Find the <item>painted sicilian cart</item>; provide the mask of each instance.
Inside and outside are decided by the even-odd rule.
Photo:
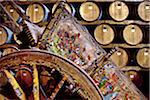
[[[6,10],[4,6],[0,3],[0,13],[2,9],[5,12],[1,14],[3,15],[6,14],[8,19],[10,23],[9,22],[8,26],[12,27],[14,33],[17,32],[16,36],[16,40],[19,38],[20,41],[15,41],[19,44],[24,44],[17,47],[10,45],[8,45],[0,46],[0,55],[1,55],[2,52],[2,57],[0,56],[0,100],[61,100],[71,99],[80,100],[102,100],[102,97],[100,92],[98,88],[95,84],[91,77],[82,69],[77,65],[74,64],[69,60],[60,56],[60,53],[59,55],[49,52],[41,50],[33,50],[33,48],[30,48],[30,50],[25,49],[26,47],[23,46],[29,46],[30,44],[30,47],[36,44],[36,37],[34,38],[36,32],[39,31],[39,27],[34,24],[30,22],[25,18],[23,24],[19,25],[13,21],[13,19]],[[11,6],[14,8],[13,11],[17,11],[24,17],[27,17],[22,13],[21,13],[19,9],[17,3],[16,5],[14,1],[9,1],[5,3],[13,4]],[[16,50],[12,52],[4,51],[5,48],[12,48]],[[31,36],[33,32],[34,36]],[[22,27],[20,30],[20,26]],[[22,37],[22,39],[20,38],[18,37]],[[19,47],[21,47],[21,50],[20,49]],[[2,31],[1,34],[3,33]],[[28,35],[26,36],[23,35]]]
[[[143,95],[127,77],[120,71],[112,61],[108,60],[108,57],[116,50],[113,50],[108,54],[98,45],[92,37],[84,26],[80,25],[78,21],[63,7],[63,3],[60,3],[60,4],[55,11],[51,19],[47,25],[46,28],[43,33],[42,37],[39,42],[37,47],[41,49],[42,50],[46,50],[54,53],[70,60],[81,67],[82,68],[91,76],[99,88],[103,97],[104,100],[113,100],[111,99],[118,100],[142,100],[146,98]]]

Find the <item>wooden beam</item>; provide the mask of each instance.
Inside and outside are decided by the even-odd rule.
[[[117,47],[130,48],[139,48],[150,47],[150,44],[142,44],[134,45],[130,45],[123,43],[124,44],[119,44],[115,43],[117,44],[113,43],[112,44],[104,45],[100,45],[104,48],[112,48]]]
[[[140,20],[126,20],[119,22],[112,20],[97,20],[93,22],[88,22],[81,20],[83,21],[79,21],[80,24],[85,25],[98,25],[104,23],[112,24],[123,25],[128,25],[133,23],[143,25],[150,25],[150,22],[144,22]]]

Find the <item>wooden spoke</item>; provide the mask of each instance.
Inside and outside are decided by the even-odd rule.
[[[39,93],[39,85],[38,72],[36,66],[37,65],[33,65],[33,88],[34,100],[40,100]]]
[[[26,100],[25,93],[23,91],[14,77],[8,70],[4,70],[4,72],[6,75],[10,84],[11,84],[13,88],[15,93],[19,99],[24,100]]]
[[[47,98],[48,98],[46,94],[41,85],[40,84],[40,89],[44,97],[45,96]]]
[[[50,99],[52,99],[53,100],[56,96],[59,91],[64,84],[65,80],[67,80],[67,77],[65,76],[63,76],[62,80],[61,80],[54,90],[50,97]]]
[[[94,98],[94,100],[100,100],[102,99],[101,95],[96,86],[89,77],[76,66],[72,64],[67,60],[65,60],[56,55],[47,53],[43,51],[32,51],[30,52],[20,51],[0,58],[0,70],[5,72],[4,73],[4,74],[8,80],[8,84],[3,84],[5,85],[1,88],[0,93],[5,96],[9,99],[34,100],[41,100],[66,99],[70,99],[72,98],[77,100],[78,99]],[[7,88],[8,87],[12,87],[14,88],[10,88],[10,93]],[[82,89],[79,92],[78,89]]]

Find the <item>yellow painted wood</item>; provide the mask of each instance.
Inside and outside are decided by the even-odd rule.
[[[99,8],[95,3],[91,2],[84,2],[86,3],[82,3],[79,10],[81,16],[84,20],[89,21],[93,21],[99,18],[101,12]]]
[[[27,8],[26,11],[26,15],[30,17],[30,21],[34,23],[38,23],[42,21],[44,18],[45,13],[44,9],[41,4],[36,3],[32,3],[34,4],[30,4]]]
[[[14,77],[8,70],[4,70],[5,73],[7,77],[9,82],[12,86],[14,90],[14,91],[18,98],[22,100],[26,100],[26,98],[25,94],[19,85]]]
[[[143,19],[145,21],[150,21],[150,2],[146,1],[141,3],[140,4],[138,7],[138,14],[142,20]]]
[[[0,26],[0,45],[4,44],[7,40],[7,35],[8,37],[7,32],[4,28]]]
[[[138,64],[142,67],[146,68],[150,68],[150,49],[148,48],[143,48],[139,50],[136,57],[137,59]]]
[[[39,93],[39,85],[38,72],[36,66],[37,65],[33,65],[33,90],[34,100],[40,100]]]
[[[139,44],[142,40],[143,39],[143,35],[142,31],[139,26],[135,25],[128,25],[128,27],[127,25],[123,31],[123,37],[124,39],[128,44],[135,45]]]
[[[128,56],[127,52],[123,49],[119,48],[117,52],[116,52],[112,55],[110,56],[112,57],[110,57],[113,62],[120,68],[121,68],[127,65],[128,61]]]
[[[111,43],[113,40],[115,35],[114,34],[114,30],[111,28],[112,27],[106,24],[102,24],[98,26],[97,26],[94,32],[94,36],[97,41],[101,44],[105,45]]]
[[[109,13],[112,18],[117,21],[121,21],[125,20],[128,16],[129,12],[128,6],[123,2],[117,1],[113,2],[109,7]]]

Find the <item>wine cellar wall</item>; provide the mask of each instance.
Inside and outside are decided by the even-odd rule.
[[[149,32],[150,26],[150,2],[141,0],[124,0],[119,1],[111,0],[95,0],[91,1],[81,0],[67,0],[66,8],[72,15],[76,17],[80,24],[85,26],[94,39],[99,44],[108,52],[115,47],[119,47],[119,51],[115,52],[110,58],[135,84],[148,99],[149,95],[149,91],[147,87],[149,86],[148,77],[149,79],[150,59],[150,43],[149,38],[150,30]],[[44,27],[48,22],[48,20],[53,16],[51,16],[54,11],[53,9],[56,9],[57,5],[55,0],[46,1],[48,0],[35,0],[31,1],[25,0],[19,0],[15,2],[21,7],[21,8],[29,18],[30,21],[39,26],[43,32]],[[14,52],[19,51],[20,48],[18,44],[19,43],[15,38],[13,26],[10,28],[6,22],[5,24],[0,26],[0,57],[1,57]],[[21,19],[17,13],[13,9],[10,5],[7,5],[7,9],[10,14],[18,24]],[[6,16],[0,22],[1,24],[5,20],[7,20],[7,15],[0,13],[0,16]]]

